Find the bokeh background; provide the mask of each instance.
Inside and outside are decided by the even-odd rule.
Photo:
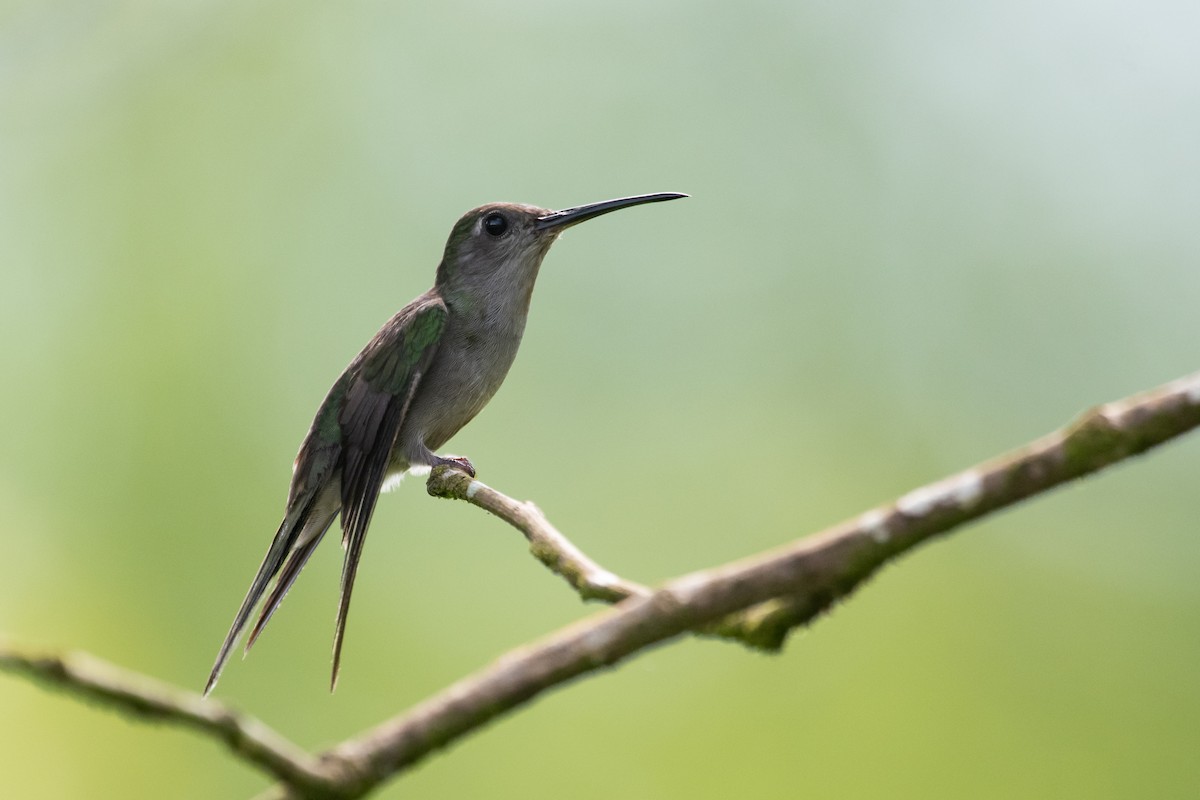
[[[590,554],[625,575],[649,583],[786,542],[1051,430],[1082,410],[1196,370],[1200,263],[1200,10],[1188,2],[546,3],[89,2],[21,0],[0,4],[0,515],[0,632],[29,647],[78,648],[197,690],[280,516],[295,450],[331,381],[389,314],[429,286],[450,224],[469,207],[497,199],[560,207],[627,194],[675,189],[692,199],[620,212],[569,232],[546,260],[522,352],[502,392],[448,449],[470,455],[489,484],[537,503]],[[994,518],[906,558],[773,658],[714,642],[681,641],[549,695],[435,757],[378,795],[391,798],[1194,797],[1200,792],[1199,440],[1186,441]],[[358,584],[340,690],[326,690],[340,551],[322,548],[249,661],[232,663],[217,692],[310,749],[329,745],[398,712],[511,648],[590,612],[528,556],[518,535],[471,507],[432,500],[413,479],[380,503]],[[21,798],[243,797],[268,783],[207,738],[137,723],[0,675],[0,794]]]

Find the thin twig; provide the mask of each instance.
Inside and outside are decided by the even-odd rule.
[[[534,503],[517,501],[452,466],[439,466],[432,470],[427,480],[427,491],[432,496],[465,501],[495,515],[522,533],[528,541],[532,554],[552,572],[561,577],[578,592],[582,599],[616,603],[631,597],[648,597],[653,589],[621,577],[599,565],[554,527]],[[732,614],[696,629],[695,633],[735,640],[753,648],[773,652],[781,648],[787,631],[779,625],[793,616],[790,602],[773,600]]]
[[[561,577],[578,592],[584,600],[600,600],[613,603],[635,596],[647,596],[652,593],[650,588],[621,578],[597,564],[555,528],[535,504],[512,499],[455,467],[439,466],[432,470],[427,481],[428,493],[436,497],[464,500],[500,518],[521,532],[528,541],[532,554],[555,574]]]

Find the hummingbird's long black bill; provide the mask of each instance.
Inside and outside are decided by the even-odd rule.
[[[681,193],[655,193],[621,198],[598,202],[578,207],[556,211],[538,218],[535,226],[536,230],[562,229],[618,209],[641,204],[665,201],[689,197]]]

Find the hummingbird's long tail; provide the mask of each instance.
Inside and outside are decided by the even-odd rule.
[[[246,648],[247,652],[252,647],[293,584],[309,558],[320,542],[332,519],[331,516],[322,530],[309,540],[295,546],[291,551],[270,594],[264,604],[258,619],[247,637]]]
[[[321,496],[313,496],[305,503],[300,503],[285,516],[257,572],[220,649],[203,693],[207,696],[215,686],[225,665],[267,586],[278,574],[279,578],[248,640],[247,649],[253,644],[337,514],[339,505],[335,501],[331,510]]]
[[[335,625],[333,656],[333,663],[330,686],[331,692],[335,690],[340,670],[340,663],[350,600],[365,537],[365,525],[361,535],[349,537],[344,542],[345,550],[341,582],[341,589]]]

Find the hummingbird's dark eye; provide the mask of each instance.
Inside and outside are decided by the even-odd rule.
[[[482,225],[484,231],[494,237],[501,237],[508,229],[508,221],[500,212],[491,212],[484,217]]]

